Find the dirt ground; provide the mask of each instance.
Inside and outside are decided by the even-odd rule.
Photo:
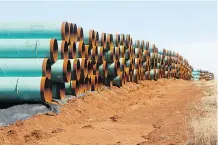
[[[159,145],[163,144],[170,145],[184,144],[191,133],[187,130],[189,121],[190,106],[193,102],[198,101],[204,96],[203,91],[207,88],[203,86],[207,82],[197,85],[195,81],[176,80],[172,79],[170,80],[163,79],[156,81],[142,81],[138,84],[132,83],[128,83],[121,88],[113,87],[108,89],[104,89],[98,92],[91,92],[80,98],[71,100],[61,108],[61,113],[58,115],[37,115],[27,120],[21,121],[9,126],[0,128],[0,144],[32,145],[36,144],[43,145],[126,145]]]

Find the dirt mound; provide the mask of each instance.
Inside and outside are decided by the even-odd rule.
[[[66,105],[61,108],[61,114],[52,116],[46,115],[37,115],[29,119],[22,121],[20,121],[10,126],[1,128],[0,133],[0,144],[29,144],[52,145],[95,144],[132,144],[176,144],[185,142],[187,138],[187,123],[189,111],[188,107],[190,103],[200,99],[203,95],[202,91],[202,87],[196,85],[196,83],[192,81],[161,79],[157,81],[142,81],[138,84],[132,83],[128,83],[121,88],[113,87],[104,89],[98,92],[89,92],[83,97],[69,101]]]

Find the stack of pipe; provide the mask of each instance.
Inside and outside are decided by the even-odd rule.
[[[192,79],[195,80],[203,80],[203,79],[208,81],[209,80],[213,80],[214,78],[214,77],[213,73],[211,73],[207,71],[199,69],[195,70],[193,70],[192,73]]]
[[[16,103],[25,102],[41,101],[46,102],[51,102],[52,99],[63,99],[65,96],[65,86],[64,82],[69,82],[71,78],[71,65],[68,59],[68,44],[70,43],[71,31],[72,24],[67,22],[58,23],[42,23],[38,24],[34,23],[1,23],[0,26],[0,95],[0,102]]]
[[[34,23],[0,23],[0,102],[31,102],[36,101],[51,102],[52,99],[63,99],[65,94],[77,96],[82,93],[89,91],[97,91],[101,89],[103,85],[111,87],[112,85],[120,87],[127,82],[133,82],[137,83],[142,80],[156,80],[162,78],[173,78],[189,80],[194,76],[195,80],[198,78],[209,80],[214,78],[212,73],[201,71],[193,71],[193,67],[189,64],[188,60],[184,58],[176,52],[165,49],[160,49],[154,44],[147,42],[138,40],[134,41],[129,34],[118,34],[113,35],[109,33],[104,33],[99,34],[97,30],[85,30],[81,27],[77,27],[75,23],[64,22],[60,23],[42,23],[38,24]]]

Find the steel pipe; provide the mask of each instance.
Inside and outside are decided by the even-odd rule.
[[[73,42],[77,41],[77,25],[73,23],[68,23],[69,25],[70,41],[70,44]]]
[[[59,82],[61,83],[53,83],[52,86],[52,98],[55,99],[61,99],[61,100],[65,98],[65,83],[63,82]]]
[[[134,59],[130,59],[126,61],[126,67],[130,69],[131,70],[135,69],[134,68],[134,65],[132,60]]]
[[[114,52],[115,60],[119,60],[120,54],[120,48],[118,47],[114,47]]]
[[[93,46],[91,50],[90,48],[89,54],[89,58],[88,59],[92,60],[92,63],[97,63],[98,61],[98,57],[97,53],[98,55],[98,50],[96,46],[94,46],[94,48]]]
[[[75,80],[79,81],[81,76],[81,63],[79,59],[69,59],[69,60],[71,64],[71,80]]]
[[[156,80],[156,69],[151,69],[150,72],[150,80]]]
[[[78,27],[77,30],[77,41],[83,41],[83,36],[84,38],[83,33],[83,28],[82,27]]]
[[[51,80],[54,82],[69,82],[71,79],[71,64],[69,60],[57,60],[51,67]]]
[[[63,40],[59,40],[58,42],[57,40],[58,46],[58,59],[68,59],[69,54],[68,49],[68,45],[67,41]]]
[[[92,48],[95,44],[95,31],[93,30],[88,30],[90,31],[85,31],[83,41],[84,39],[84,43],[87,45],[90,45]]]
[[[77,50],[76,43],[75,42],[71,42],[71,43],[68,47],[69,54],[68,58],[71,59],[75,59],[76,57],[76,48]]]
[[[115,34],[117,35],[113,36],[113,46],[118,47],[120,46],[120,35],[119,34]]]
[[[79,92],[79,88],[80,86],[78,81],[74,80],[71,81],[66,83],[65,84],[65,92],[67,95],[71,95],[78,96]]]
[[[67,40],[65,41],[69,42],[70,35],[69,30],[69,26],[67,22],[57,23],[40,23],[32,22],[26,23],[28,22],[22,23],[21,22],[15,23],[8,23],[2,22],[0,25],[0,39],[46,39],[55,38],[58,40]]]
[[[98,63],[102,63],[105,59],[104,54],[104,48],[102,46],[98,46],[97,50],[98,49],[97,53],[98,51],[98,56],[97,54],[98,58]]]
[[[134,62],[132,63],[134,63],[134,67],[135,69],[139,69],[141,67],[141,63],[142,63],[140,58],[134,58]]]
[[[115,59],[115,55],[114,57],[113,51],[110,51],[110,50],[104,54],[105,60],[106,61],[109,63],[112,63]]]
[[[15,103],[34,102],[51,102],[52,98],[51,87],[51,81],[46,77],[0,77],[0,102],[3,103]]]
[[[78,58],[78,59],[80,63],[80,70],[81,74],[80,72],[80,78],[86,78],[88,75],[88,70],[87,59],[85,58]]]
[[[104,60],[102,64],[98,64],[99,66],[98,65],[99,71],[99,75],[102,79],[107,78],[108,72],[107,68],[108,68],[106,60],[105,62]]]
[[[106,41],[106,33],[102,33],[101,36],[100,43],[101,41],[101,47],[102,45],[105,49],[107,44]]]
[[[133,82],[138,83],[139,79],[139,70],[138,69],[134,69],[133,72]]]
[[[134,51],[134,57],[137,58],[142,58],[142,49],[138,48],[135,48]]]
[[[133,46],[136,48],[140,48],[140,41],[139,40],[135,40],[135,42]]]
[[[125,45],[125,35],[124,34],[120,34],[120,45]]]
[[[58,47],[57,40],[55,39],[50,39],[52,40],[46,39],[42,39],[38,40],[34,39],[0,39],[0,58],[50,58],[51,61],[55,62],[58,58]]]
[[[121,58],[119,59],[120,65],[120,71],[125,71],[126,66],[125,62],[125,58]]]
[[[119,48],[119,54],[120,52],[119,57],[121,58],[125,58],[125,46],[123,45],[122,44]]]
[[[126,77],[126,81],[129,82],[130,82],[130,73],[129,68],[127,68],[125,69]]]
[[[22,59],[15,59],[11,58],[13,59],[0,59],[0,77],[42,77],[48,77],[50,80],[51,76],[51,61],[48,59],[47,58],[43,59]]]
[[[95,44],[93,45],[98,46],[99,44],[99,34],[96,30],[95,33]]]
[[[98,75],[99,72],[97,63],[94,63],[93,66],[93,75]]]
[[[119,74],[120,72],[120,62],[116,60],[117,61],[115,61],[112,63],[108,63],[108,69],[107,67],[108,71],[108,75],[113,76],[115,76]]]
[[[83,41],[80,41],[76,42],[76,58],[85,58],[85,45]]]
[[[123,85],[122,76],[123,72],[119,72],[121,73],[119,74],[112,80],[112,84],[115,86],[120,87]]]
[[[130,38],[131,40],[130,35],[130,34],[126,34],[126,37],[125,44],[128,48],[130,45],[130,40],[131,42]]]
[[[113,35],[111,34],[107,34],[106,41],[107,45],[109,46],[113,46]]]
[[[97,86],[96,88],[97,80],[97,76],[96,75],[92,75],[91,78],[91,91],[97,91]]]
[[[145,44],[144,40],[141,40],[140,47],[141,50],[143,51],[145,48]]]
[[[93,74],[93,64],[91,60],[87,60],[88,74],[88,78],[92,78],[91,77]]]

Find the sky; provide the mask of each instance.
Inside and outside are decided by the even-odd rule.
[[[141,1],[137,2],[125,1],[113,1],[109,2],[91,1],[84,2],[76,1],[68,1],[62,2],[53,1],[45,2],[41,1],[31,2],[0,2],[0,21],[8,22],[17,21],[47,21],[58,22],[67,21],[78,24],[76,26],[82,26],[84,30],[94,29],[101,33],[101,32],[112,33],[112,34],[119,33],[130,34],[133,40],[144,40],[156,45],[159,49],[166,48],[180,53],[184,58],[188,59],[190,64],[196,69],[204,69],[217,74],[218,70],[217,63],[218,60],[217,55],[217,39],[216,35],[217,29],[217,3],[212,1],[209,2],[205,1],[182,1],[178,2],[174,1]]]

